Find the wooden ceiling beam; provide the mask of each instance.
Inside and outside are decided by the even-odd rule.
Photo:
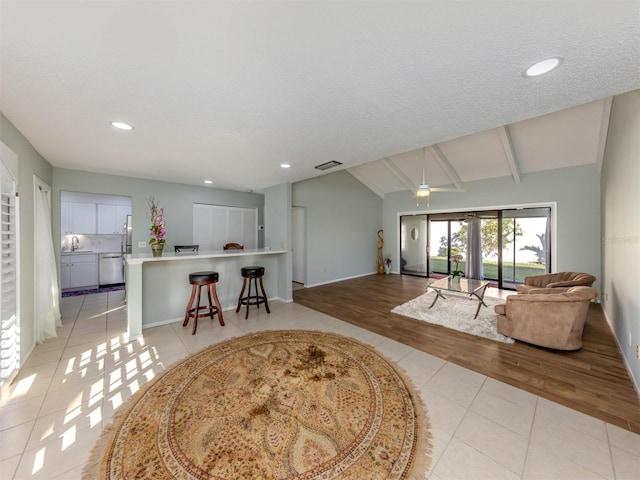
[[[443,169],[453,185],[459,190],[463,190],[463,183],[461,179],[457,173],[455,169],[441,150],[438,145],[433,145],[425,148],[434,156],[441,167]]]
[[[613,97],[604,99],[603,104],[598,142],[598,146],[596,156],[596,162],[598,175],[601,173],[607,137],[610,119]]]
[[[504,126],[496,129],[503,148],[508,165],[515,183],[520,185],[521,181],[521,174],[518,160],[508,126]]]
[[[417,186],[412,181],[390,158],[386,157],[381,160],[381,161],[390,172],[409,190],[413,192],[417,191]]]

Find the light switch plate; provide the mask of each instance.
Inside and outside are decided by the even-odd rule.
[[[139,241],[138,244],[138,248],[146,248],[147,244],[146,245],[146,241]]]

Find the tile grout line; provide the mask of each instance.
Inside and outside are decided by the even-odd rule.
[[[20,457],[16,465],[16,469],[13,475],[14,478],[26,452],[32,436],[34,433],[36,424],[41,415],[42,409],[49,394],[52,383],[56,373],[62,361],[62,356],[67,347],[68,342],[80,312],[85,301],[84,297],[82,303],[78,310],[78,314],[73,318],[73,325],[69,334],[66,338],[65,344],[62,350],[60,358],[58,358],[56,368],[49,381],[47,387],[43,400],[39,407],[29,434],[26,439],[24,447],[19,455]],[[58,308],[62,308],[60,304]],[[61,314],[61,322],[62,320],[62,312]]]

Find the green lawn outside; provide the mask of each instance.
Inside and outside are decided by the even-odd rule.
[[[523,283],[524,277],[534,275],[538,275],[546,273],[544,266],[539,264],[529,263],[516,263],[515,268],[515,282]],[[483,263],[484,275],[486,279],[498,280],[498,266],[496,261],[485,261]],[[430,257],[430,270],[433,272],[447,272],[447,261],[446,257]],[[513,263],[509,262],[503,262],[503,280],[512,280],[513,267]],[[461,261],[458,266],[458,269],[464,271],[465,269],[465,262]]]

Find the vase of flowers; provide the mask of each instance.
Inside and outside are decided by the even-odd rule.
[[[459,283],[461,278],[464,274],[463,270],[459,270],[459,262],[463,260],[463,256],[460,254],[456,254],[451,257],[450,261],[455,264],[451,270],[450,274],[452,278],[452,283]]]
[[[148,242],[151,248],[153,256],[157,257],[162,255],[165,242],[166,230],[165,231],[164,207],[159,207],[158,204],[153,197],[148,200],[150,212],[151,222],[152,224],[150,228],[149,235],[151,238]]]

